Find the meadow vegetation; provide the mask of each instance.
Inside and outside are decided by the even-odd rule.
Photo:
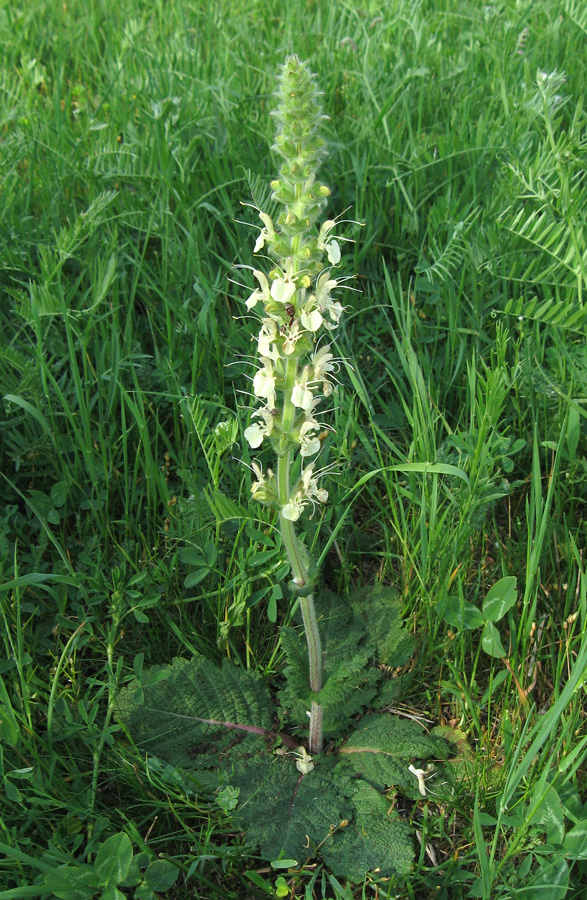
[[[0,900],[40,897],[235,900],[242,897],[562,900],[587,892],[587,738],[585,687],[587,672],[587,404],[587,114],[587,14],[581,0],[506,0],[484,5],[468,0],[291,0],[281,5],[258,0],[99,0],[0,2],[1,85],[0,236],[0,599],[2,652],[0,660]],[[331,189],[327,216],[345,218],[345,272],[356,275],[333,346],[343,364],[319,463],[333,466],[326,507],[297,523],[331,593],[347,594],[378,584],[395,587],[416,650],[409,664],[384,672],[394,716],[449,729],[459,745],[458,774],[449,793],[428,779],[424,796],[388,795],[410,825],[417,856],[411,875],[346,882],[317,856],[271,867],[230,815],[239,799],[228,790],[198,789],[181,771],[142,754],[116,714],[119,695],[151,667],[198,654],[260,676],[273,694],[282,689],[287,636],[299,622],[296,598],[288,589],[290,569],[272,512],[251,501],[251,367],[258,327],[244,304],[255,285],[253,247],[260,226],[254,206],[271,213],[276,71],[290,52],[308,61],[322,91],[328,154],[319,176]]]

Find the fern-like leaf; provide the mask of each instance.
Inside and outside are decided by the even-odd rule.
[[[553,296],[544,300],[534,297],[528,300],[524,296],[509,300],[504,311],[506,315],[511,315],[516,317],[550,324],[569,331],[583,332],[587,323],[587,306],[582,306],[577,303],[570,303],[566,301],[557,301]]]
[[[467,223],[460,221],[454,225],[452,233],[444,245],[440,245],[433,235],[429,236],[431,253],[433,258],[430,262],[424,259],[418,262],[415,272],[424,276],[430,284],[437,282],[443,283],[454,278],[454,272],[462,266],[466,251],[465,240],[467,233]]]
[[[523,207],[509,222],[510,211],[501,218],[503,223],[512,236],[516,236],[535,252],[530,256],[524,269],[516,276],[516,280],[526,283],[530,282],[575,288],[579,279],[584,283],[587,275],[587,252],[581,228],[577,229],[568,221],[557,217],[557,213],[549,205],[530,213]]]
[[[584,4],[583,0],[565,0],[564,9],[567,16],[573,21],[575,25],[587,35],[587,8]]]
[[[208,505],[218,524],[223,524],[231,520],[243,520],[247,521],[252,519],[250,511],[245,507],[237,503],[217,489],[204,490],[204,497]]]

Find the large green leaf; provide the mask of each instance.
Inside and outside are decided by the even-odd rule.
[[[533,826],[543,826],[546,833],[546,839],[549,844],[558,845],[562,843],[564,835],[564,817],[562,805],[557,790],[550,784],[545,791],[543,787],[535,788],[531,795],[530,803],[536,810],[531,820]]]
[[[543,857],[536,855],[537,869],[526,883],[519,896],[523,900],[564,900],[568,896],[569,880],[570,873],[568,864],[562,853],[550,851]]]
[[[408,871],[413,857],[408,827],[388,811],[390,805],[381,792],[393,785],[417,797],[417,780],[407,767],[412,763],[444,756],[446,743],[427,734],[417,723],[386,714],[368,715],[337,753],[317,756],[313,770],[302,776],[292,752],[297,742],[281,733],[279,753],[272,751],[275,743],[274,712],[267,688],[259,677],[228,662],[219,667],[199,656],[191,660],[177,660],[165,670],[160,667],[140,675],[142,683],[134,682],[119,695],[119,713],[138,745],[157,758],[161,773],[176,766],[212,788],[230,786],[237,805],[230,811],[251,845],[260,846],[263,857],[269,860],[290,859],[302,863],[322,853],[335,873],[359,881],[369,870],[381,875]],[[346,661],[352,673],[351,649],[341,633],[338,643],[335,609],[326,631],[332,647],[338,647],[340,653],[331,652],[333,687],[351,704],[342,670],[336,667]],[[294,630],[285,633],[285,645],[291,637],[290,671],[297,666],[300,679],[306,664]],[[365,699],[369,681],[359,681],[358,693]],[[348,610],[342,616],[345,628],[349,625]],[[367,669],[381,675],[372,664]],[[348,679],[349,692],[355,676]]]
[[[112,883],[111,885],[107,886],[101,894],[98,900],[126,900],[126,896]],[[136,893],[135,896],[136,899]]]
[[[349,602],[353,611],[354,620],[361,623],[366,633],[366,642],[372,647],[377,663],[393,668],[404,666],[410,659],[414,651],[415,641],[412,635],[404,628],[401,618],[401,604],[398,599],[398,591],[393,587],[376,583],[375,585],[360,589],[349,596]]]
[[[156,859],[149,865],[144,874],[144,881],[146,886],[152,890],[162,892],[168,890],[175,882],[179,874],[179,868],[168,860],[162,859]]]
[[[60,900],[88,900],[95,895],[99,888],[99,878],[92,868],[79,866],[65,866],[45,874],[45,884],[52,895]]]
[[[391,809],[391,802],[365,781],[357,781],[354,795],[355,819],[352,824],[336,833],[331,841],[327,841],[322,850],[324,861],[338,875],[355,882],[362,881],[367,872],[372,872],[378,877],[389,877],[395,873],[408,874],[413,863],[414,854],[409,826]]]
[[[272,734],[274,710],[267,687],[257,674],[241,669],[227,660],[221,667],[198,655],[189,660],[177,659],[168,668],[156,667],[144,676],[142,689],[142,703],[139,703],[138,682],[133,682],[122,691],[118,699],[118,715],[129,729],[137,745],[172,764],[188,770],[217,769],[228,753],[234,756],[256,752]],[[158,681],[152,677],[165,670],[168,677]]]
[[[131,865],[133,853],[131,840],[123,831],[112,836],[102,843],[97,852],[94,864],[94,869],[102,885],[117,885],[127,877]]]
[[[327,741],[338,737],[351,727],[353,717],[371,703],[377,692],[377,683],[382,675],[374,665],[374,647],[365,642],[366,631],[364,621],[355,621],[349,602],[330,592],[323,592],[316,599],[316,607],[319,620],[324,660],[323,689],[318,695],[311,696],[308,678],[308,655],[306,639],[302,627],[281,629],[282,644],[287,660],[284,684],[280,692],[281,714],[283,723],[307,724],[306,712],[312,700],[322,705],[324,735]]]
[[[503,658],[506,656],[506,652],[501,641],[498,630],[492,622],[489,621],[485,623],[482,634],[482,646],[485,652],[494,657],[499,658]]]
[[[396,589],[378,584],[373,587],[362,589],[348,596],[339,596],[329,591],[321,591],[315,598],[324,658],[324,687],[318,695],[311,696],[308,680],[307,644],[302,628],[282,628],[282,644],[287,660],[284,685],[280,693],[282,722],[306,723],[306,712],[312,699],[323,707],[324,734],[327,740],[339,737],[350,729],[357,714],[374,705],[382,679],[382,673],[376,664],[383,664],[388,670],[398,668],[406,664],[413,653],[414,640],[402,624]]]
[[[339,823],[351,815],[352,809],[345,795],[346,779],[340,785],[333,776],[335,759],[321,758],[309,774],[302,776],[291,758],[276,757],[257,761],[234,772],[230,782],[240,788],[240,801],[235,814],[245,827],[247,840],[254,846],[260,845],[263,856],[270,861],[282,858],[294,859],[300,864],[315,856],[316,848],[324,842]]]
[[[233,775],[232,782],[240,787],[241,791],[237,816],[245,828],[247,840],[254,845],[260,845],[262,854],[268,860],[287,858],[301,864],[316,857],[317,849],[334,873],[358,882],[370,871],[381,877],[409,871],[413,860],[413,851],[410,829],[391,808],[390,802],[372,785],[355,775],[347,762],[333,757],[318,758],[315,769],[303,777],[290,760],[281,758],[268,765],[254,764]]]
[[[563,850],[568,859],[573,860],[587,860],[587,820],[580,820],[565,836],[563,842]]]
[[[418,785],[416,778],[409,770],[409,765],[418,760],[431,760],[447,757],[447,745],[444,740],[427,734],[421,725],[413,721],[386,714],[376,714],[364,718],[358,727],[343,744],[339,751],[340,756],[347,760],[354,770],[377,789],[382,790],[396,785],[408,794],[417,795]]]
[[[471,630],[482,626],[485,621],[484,617],[480,610],[472,604],[463,602],[463,604],[458,597],[452,597],[438,603],[438,608],[444,621],[453,627],[465,630]]]
[[[492,622],[496,622],[500,620],[511,607],[516,603],[517,595],[516,589],[517,585],[517,580],[515,576],[508,576],[502,578],[491,587],[483,602],[483,614],[486,620]]]

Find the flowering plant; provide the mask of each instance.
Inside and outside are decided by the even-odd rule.
[[[334,277],[341,255],[332,220],[317,224],[329,192],[315,177],[325,149],[317,130],[322,116],[313,74],[294,55],[281,69],[276,150],[283,159],[278,179],[272,182],[273,197],[282,207],[274,221],[264,210],[258,210],[262,225],[254,250],[268,252],[273,264],[269,272],[253,269],[256,285],[245,305],[261,318],[257,342],[259,365],[252,379],[254,396],[260,401],[244,434],[253,451],[271,445],[278,459],[275,473],[254,459],[252,496],[276,509],[302,613],[309,665],[305,657],[304,638],[296,628],[281,626],[281,644],[286,664],[281,688],[271,691],[258,673],[225,660],[221,667],[199,653],[136,679],[118,697],[120,714],[135,738],[154,757],[189,773],[185,783],[216,788],[217,803],[227,812],[226,805],[251,843],[259,844],[264,859],[287,861],[310,859],[318,853],[335,874],[359,882],[369,870],[382,877],[409,873],[414,857],[408,826],[390,807],[385,792],[392,786],[419,800],[433,771],[424,760],[445,758],[449,750],[443,738],[425,733],[418,723],[372,710],[387,707],[396,687],[382,675],[407,665],[415,643],[403,627],[395,590],[379,584],[339,596],[323,589],[317,598],[320,615],[328,625],[321,639],[314,599],[315,578],[305,549],[296,536],[295,524],[305,510],[327,502],[328,494],[319,481],[325,470],[315,468],[321,448],[317,407],[332,395],[337,363],[324,336],[336,328],[345,309],[332,294],[344,279]],[[308,748],[300,744],[299,731],[309,712]],[[336,750],[319,756],[325,740],[337,742]]]
[[[331,334],[339,324],[345,307],[332,295],[343,279],[332,276],[341,259],[340,245],[334,234],[335,220],[317,223],[331,190],[317,180],[317,171],[326,151],[318,129],[323,116],[314,79],[306,64],[294,56],[288,58],[281,70],[276,117],[279,126],[273,150],[283,159],[278,178],[271,183],[272,197],[282,208],[275,222],[263,210],[258,211],[262,226],[253,251],[266,251],[275,263],[267,275],[257,268],[253,272],[257,285],[246,301],[247,310],[262,310],[257,346],[260,365],[253,379],[253,393],[262,404],[253,414],[253,422],[245,429],[245,438],[255,451],[268,441],[277,455],[277,473],[268,467],[265,474],[257,461],[252,466],[256,478],[251,490],[255,499],[278,508],[281,532],[292,569],[294,587],[299,593],[308,646],[311,689],[317,694],[322,686],[321,647],[307,563],[293,527],[305,508],[326,502],[329,494],[318,482],[326,470],[314,468],[321,445],[317,407],[334,392],[331,378],[338,368],[329,344],[320,342],[321,333]],[[320,704],[311,703],[309,751],[316,753],[322,749],[322,721]]]

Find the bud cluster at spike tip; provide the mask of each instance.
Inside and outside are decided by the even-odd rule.
[[[289,497],[278,500],[273,472],[269,468],[265,477],[256,463],[254,469],[257,480],[251,489],[255,498],[279,507],[285,518],[296,522],[305,506],[327,501],[327,491],[319,487],[311,458],[319,452],[321,427],[316,418],[316,410],[322,398],[331,396],[333,385],[329,376],[339,369],[327,343],[317,344],[318,332],[336,330],[345,308],[332,294],[340,283],[332,274],[341,257],[339,244],[332,234],[336,223],[328,219],[319,227],[318,220],[330,193],[329,188],[317,181],[317,170],[327,151],[318,130],[324,118],[315,79],[307,65],[294,56],[287,59],[280,73],[277,110],[273,113],[279,126],[273,150],[282,158],[278,179],[272,182],[272,198],[282,207],[275,220],[259,209],[259,217],[263,226],[256,240],[255,253],[263,252],[273,258],[275,265],[267,274],[259,269],[252,270],[257,284],[246,301],[247,310],[263,311],[257,345],[260,366],[253,380],[253,392],[263,405],[254,412],[245,436],[251,448],[258,449],[267,438],[280,458],[293,451],[302,458],[299,481],[290,488]]]

